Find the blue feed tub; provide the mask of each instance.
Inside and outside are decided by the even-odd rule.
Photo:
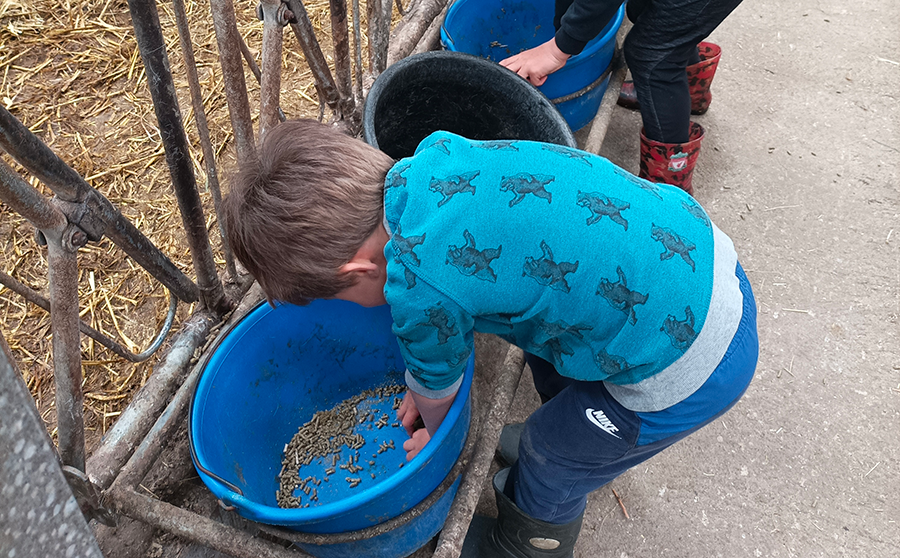
[[[243,518],[309,533],[341,533],[368,528],[395,517],[418,504],[441,484],[461,453],[468,432],[471,408],[469,396],[474,366],[471,357],[458,396],[434,438],[416,458],[406,464],[402,444],[407,437],[402,428],[356,429],[367,438],[359,464],[367,467],[355,475],[363,481],[353,490],[344,480],[343,469],[319,486],[319,504],[307,508],[281,509],[276,500],[283,447],[315,412],[332,408],[336,404],[367,389],[391,383],[402,383],[405,366],[391,328],[392,322],[389,306],[367,308],[339,300],[321,300],[304,307],[284,304],[273,308],[263,301],[223,335],[204,366],[192,401],[189,429],[194,460],[204,484],[224,503],[233,506]],[[425,544],[443,523],[458,482],[438,506],[391,533],[364,543],[378,548],[368,555],[382,557],[403,556]],[[324,478],[324,469],[333,465],[328,457],[303,467],[302,474]],[[375,467],[368,464],[369,455],[392,438],[397,449],[378,454]]]
[[[442,45],[448,50],[468,53],[497,62],[548,41],[554,36],[554,0],[531,0],[520,2],[508,0],[457,0],[449,9],[441,29]],[[611,62],[615,49],[615,37],[624,17],[625,7],[624,2],[613,19],[581,53],[571,58],[563,68],[550,75],[539,89],[553,102],[573,130],[578,130],[590,122],[596,113],[608,84],[609,75],[601,79]],[[581,91],[582,95],[566,100],[562,100]]]

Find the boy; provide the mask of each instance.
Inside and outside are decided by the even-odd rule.
[[[485,542],[484,555],[508,557],[571,557],[588,493],[718,417],[740,398],[754,373],[758,351],[753,296],[731,243],[690,196],[677,188],[638,179],[598,156],[556,145],[519,141],[474,142],[442,131],[423,139],[414,156],[397,162],[365,144],[315,122],[292,121],[275,126],[264,138],[256,161],[241,168],[223,205],[223,219],[235,254],[260,283],[269,299],[303,304],[314,298],[338,298],[369,306],[389,303],[407,368],[408,393],[398,413],[408,431],[420,415],[425,425],[403,445],[411,459],[436,431],[453,400],[473,345],[473,331],[492,333],[524,349],[544,405],[527,419],[512,466],[493,478],[500,517]]]

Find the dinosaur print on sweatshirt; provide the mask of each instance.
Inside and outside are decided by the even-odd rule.
[[[596,294],[601,295],[612,307],[625,313],[632,325],[636,324],[637,318],[634,308],[635,305],[641,304],[645,304],[648,299],[648,294],[642,294],[628,289],[626,276],[620,266],[617,266],[616,272],[619,278],[619,282],[612,282],[606,278],[602,278],[597,289]]]
[[[566,275],[577,271],[579,262],[555,262],[552,251],[548,244],[542,240],[540,244],[542,255],[539,259],[535,259],[530,256],[526,256],[523,271],[523,276],[528,276],[532,278],[542,285],[549,286],[554,289],[569,293],[570,287],[566,279]]]
[[[526,173],[522,173],[507,177],[503,177],[500,186],[500,191],[513,191],[517,196],[509,202],[509,206],[512,207],[524,200],[527,194],[532,194],[537,197],[542,199],[546,199],[548,203],[552,203],[552,194],[545,189],[546,185],[553,181],[556,177],[541,175],[533,175]]]
[[[402,257],[408,255],[411,263],[416,266],[420,266],[420,260],[413,250],[418,246],[424,243],[425,239],[427,233],[421,235],[408,237],[402,237],[400,226],[398,223],[396,232],[391,236],[396,249],[394,259],[396,263],[402,264]],[[404,277],[407,283],[407,290],[416,287],[416,275],[408,268],[404,266]]]
[[[594,360],[603,373],[608,377],[630,372],[647,365],[633,365],[627,362],[625,358],[620,356],[610,354],[604,349],[602,349],[594,355]]]
[[[400,166],[395,166],[390,172],[385,183],[385,188],[402,187],[407,187],[407,178],[402,176],[402,173],[409,169],[411,167],[411,163],[407,163]]]
[[[419,266],[421,262],[418,257],[413,251],[416,247],[424,243],[427,232],[420,235],[407,237],[403,237],[399,223],[398,223],[396,232],[392,235],[392,239],[397,250],[399,257],[408,256],[414,266]]]
[[[533,351],[540,351],[545,348],[549,349],[552,353],[557,362],[560,362],[563,356],[570,356],[574,355],[574,351],[570,345],[564,341],[564,336],[570,336],[580,340],[584,340],[583,331],[590,331],[594,327],[582,324],[569,325],[563,321],[551,322],[542,320],[530,342],[531,347]]]
[[[439,302],[436,306],[428,308],[424,311],[428,319],[417,324],[419,326],[428,326],[433,327],[437,330],[438,345],[446,344],[451,337],[461,334],[454,319]]]
[[[572,148],[550,144],[541,145],[543,150],[559,154],[560,155],[586,164],[591,167],[593,166],[587,153]]]
[[[660,187],[656,184],[640,178],[622,169],[615,167],[612,171],[620,177],[625,179],[657,198],[661,200],[663,199],[659,193]]]
[[[694,217],[702,222],[705,226],[710,227],[709,220],[705,213],[699,204],[694,203],[690,203],[686,201],[682,201],[682,207],[690,213]]]
[[[467,229],[462,232],[466,242],[461,248],[454,245],[449,245],[445,264],[451,264],[459,270],[463,275],[472,276],[485,281],[496,282],[497,276],[495,272],[490,266],[491,262],[501,256],[502,245],[495,248],[488,248],[480,251],[476,249],[476,243],[474,237]]]
[[[442,198],[436,206],[441,207],[450,201],[455,194],[462,193],[470,193],[474,195],[476,191],[476,186],[470,183],[480,174],[480,171],[472,171],[459,175],[453,175],[443,179],[432,177],[429,186],[429,191],[436,192],[442,194]]]
[[[697,337],[697,334],[694,329],[695,322],[695,318],[689,305],[685,309],[685,319],[680,321],[673,315],[668,315],[660,329],[667,334],[673,346],[682,351],[686,351]]]
[[[670,229],[656,226],[655,224],[651,224],[651,235],[652,239],[663,244],[665,251],[660,256],[660,260],[666,260],[670,259],[676,254],[680,255],[685,262],[690,265],[692,271],[696,271],[696,267],[695,263],[690,256],[690,251],[695,250],[696,246],[688,240],[684,239]]]
[[[572,347],[559,338],[550,338],[539,344],[533,342],[529,343],[529,352],[536,353],[542,352],[544,349],[548,349],[552,354],[551,362],[561,363],[563,356],[572,356],[575,354]]]
[[[450,143],[450,139],[446,138],[437,140],[429,145],[424,149],[434,148],[442,152],[447,155],[450,155],[449,147],[447,147],[447,144]]]
[[[518,147],[515,146],[515,140],[495,140],[493,141],[485,141],[479,144],[472,144],[483,149],[492,150],[502,150],[519,151]]]
[[[594,327],[584,324],[569,325],[563,321],[549,322],[542,319],[537,331],[540,335],[535,335],[535,339],[559,337],[563,335],[570,335],[580,339],[584,339],[582,331],[590,331]]]
[[[627,232],[628,226],[628,222],[621,214],[622,211],[630,208],[630,204],[621,200],[614,198],[605,196],[600,193],[588,193],[578,190],[577,195],[576,202],[578,206],[588,208],[592,215],[585,222],[589,226],[598,222],[606,215],[610,220],[622,226]]]

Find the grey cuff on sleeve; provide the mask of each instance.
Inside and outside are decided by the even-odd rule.
[[[411,372],[407,369],[405,375],[406,382],[409,389],[417,394],[430,399],[440,399],[452,395],[458,391],[463,380],[464,374],[459,377],[454,383],[447,387],[439,390],[433,390],[428,388],[423,385],[413,376]]]

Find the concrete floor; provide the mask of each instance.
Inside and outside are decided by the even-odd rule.
[[[900,259],[898,103],[900,84],[900,5],[891,0],[817,1],[813,7],[783,0],[745,1],[710,37],[723,48],[710,112],[696,118],[707,130],[694,182],[695,196],[722,230],[732,237],[758,302],[761,355],[757,375],[742,401],[720,420],[592,494],[576,557],[800,557],[837,556],[894,557],[900,555],[900,462],[900,325]],[[636,173],[640,116],[623,109],[615,111],[601,154]],[[621,497],[629,518],[625,516],[611,489]]]

